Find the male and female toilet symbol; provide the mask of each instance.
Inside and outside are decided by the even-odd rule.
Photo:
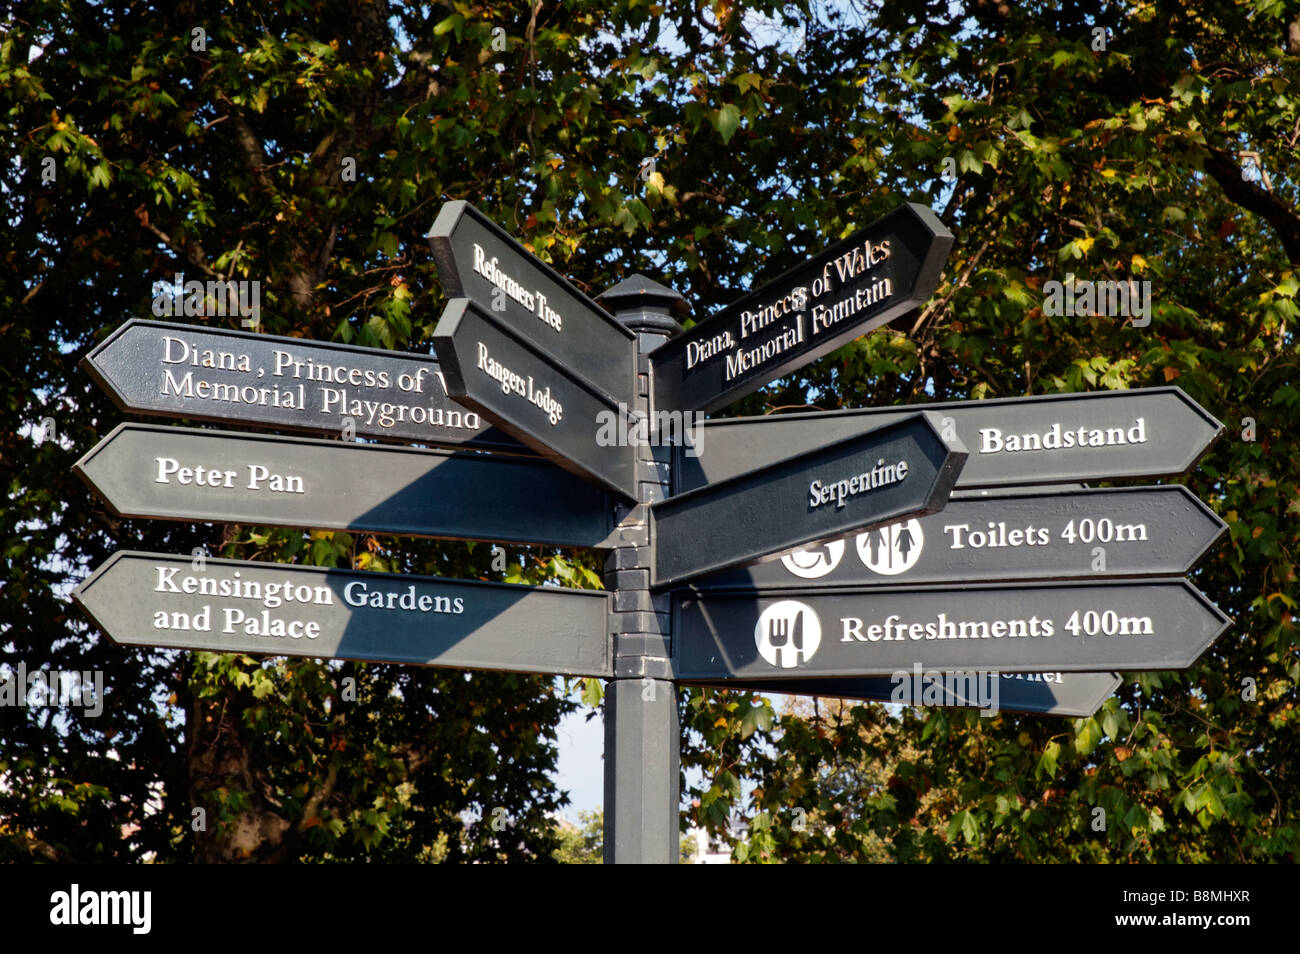
[[[912,568],[918,561],[924,547],[924,536],[919,519],[911,519],[882,526],[857,535],[855,541],[856,551],[863,565],[873,572],[881,575],[892,576],[901,574]],[[817,579],[828,575],[839,565],[845,554],[846,544],[844,540],[834,540],[797,549],[782,558],[782,563],[789,572],[803,579]]]

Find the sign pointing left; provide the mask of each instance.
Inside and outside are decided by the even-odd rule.
[[[83,358],[82,366],[123,410],[142,414],[336,435],[348,432],[361,437],[527,453],[523,446],[450,399],[439,363],[433,356],[133,318],[121,326]]]
[[[605,493],[538,458],[476,454],[151,425],[121,424],[73,467],[115,512],[124,516],[314,528],[564,546],[600,547],[612,529],[612,508]]]
[[[85,580],[71,596],[113,641],[123,645],[155,646],[201,651],[299,656],[609,678],[612,674],[607,618],[608,592],[476,582],[420,576],[358,572],[220,559],[197,561],[173,555],[120,551]]]

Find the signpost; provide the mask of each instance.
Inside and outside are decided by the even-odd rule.
[[[968,677],[972,674],[918,673],[914,670],[885,677],[800,679],[721,683],[713,687],[751,692],[817,696],[911,705],[970,706],[980,708],[988,703],[979,698],[980,683],[972,684]],[[1117,673],[1055,673],[995,673],[998,710],[1004,711],[1075,717],[1091,717],[1119,686],[1121,679]]]
[[[439,361],[430,356],[158,321],[132,319],[89,352],[80,364],[124,412],[327,434],[454,446],[483,448],[527,454],[525,447],[449,399]]]
[[[434,343],[444,366],[449,392],[460,401],[560,466],[630,500],[636,497],[635,459],[631,448],[608,437],[618,433],[618,417],[627,413],[628,405],[615,403],[592,388],[565,365],[554,363],[469,299],[456,299],[447,306],[434,333]]]
[[[313,528],[563,546],[601,547],[613,530],[612,505],[603,492],[544,461],[528,457],[499,456],[148,425],[120,425],[75,465],[74,470],[120,516]]]
[[[260,653],[479,669],[610,677],[609,594],[597,591],[476,582],[419,576],[347,571],[219,559],[196,562],[179,556],[119,551],[79,586],[72,596],[97,625],[118,644],[233,653]]]
[[[954,237],[929,208],[909,202],[672,339],[651,354],[656,410],[715,410],[923,304],[937,286]]]
[[[943,509],[967,455],[960,442],[945,443],[927,416],[918,413],[902,421],[680,496],[674,496],[652,506],[651,532],[654,543],[652,586],[667,586],[730,566],[758,561],[814,540]]]
[[[1013,672],[1186,669],[1227,628],[1231,621],[1184,579],[1157,579],[1101,583],[991,584],[967,586],[785,591],[775,594],[740,592],[674,595],[674,625],[677,678],[696,681],[755,680],[795,676],[837,677],[886,676],[919,663],[926,669]]]
[[[1176,386],[1136,390],[1057,395],[710,420],[702,423],[700,445],[687,456],[680,447],[674,453],[674,491],[681,493],[762,467],[773,461],[892,422],[917,411],[931,412],[938,418],[941,435],[954,434],[970,450],[957,489],[1081,481],[1175,476],[1186,472],[1223,431],[1223,425]]]
[[[119,551],[72,596],[112,639],[124,644],[588,676],[606,679],[606,859],[676,861],[679,758],[676,687],[687,684],[928,704],[965,705],[1064,715],[1090,715],[1119,683],[1113,670],[1188,668],[1230,622],[1181,575],[1226,528],[1182,486],[1088,491],[1065,483],[1182,474],[1224,428],[1178,388],[990,400],[702,422],[687,448],[642,447],[643,423],[683,412],[715,409],[923,303],[936,286],[953,238],[928,208],[907,204],[677,337],[669,309],[679,295],[638,275],[605,292],[616,320],[464,201],[444,205],[428,236],[450,301],[433,335],[438,358],[153,321],[129,321],[90,353],[82,364],[125,411],[388,441],[369,444],[135,424],[119,426],[76,464],[76,470],[118,515],[605,548],[609,593]],[[451,446],[455,451],[396,447],[393,441]]]
[[[635,397],[635,336],[597,304],[530,252],[468,202],[454,201],[444,204],[428,235],[444,291],[449,298],[468,298],[500,321],[503,327],[547,361],[583,381],[613,403],[631,407]]]
[[[1037,580],[1117,576],[1169,576],[1188,572],[1227,529],[1224,523],[1182,485],[1148,487],[953,496],[940,514],[888,524],[846,540],[828,540],[747,569],[715,574],[693,581],[697,589],[756,588],[762,589]]]

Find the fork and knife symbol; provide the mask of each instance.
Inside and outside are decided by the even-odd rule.
[[[776,664],[779,668],[787,668],[784,663],[784,649],[788,642],[795,653],[794,667],[804,663],[803,652],[803,612],[798,610],[793,619],[781,617],[770,619],[767,626],[767,643],[775,650]],[[789,632],[793,623],[793,633]]]

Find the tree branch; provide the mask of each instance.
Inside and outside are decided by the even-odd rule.
[[[1295,212],[1282,204],[1270,193],[1242,178],[1242,171],[1229,152],[1223,149],[1210,148],[1205,156],[1204,167],[1220,186],[1229,199],[1242,208],[1263,218],[1276,232],[1292,265],[1300,265],[1300,219]]]

